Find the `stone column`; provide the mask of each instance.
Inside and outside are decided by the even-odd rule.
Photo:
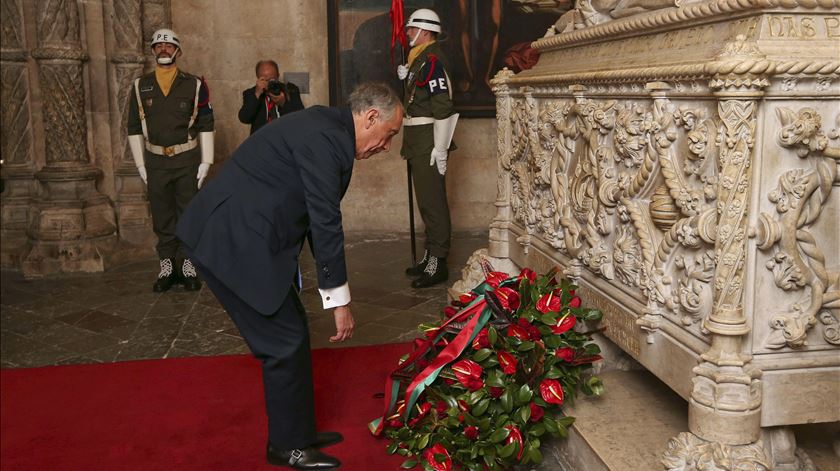
[[[35,169],[30,115],[29,86],[27,67],[28,54],[25,48],[24,25],[19,0],[1,0],[0,5],[0,21],[2,25],[0,36],[2,47],[0,51],[0,73],[2,77],[2,98],[0,112],[0,145],[2,149],[2,178],[3,190],[0,199],[0,267],[18,267],[27,245],[26,230],[29,219],[31,201],[36,189],[34,174]]]
[[[498,122],[497,136],[498,186],[495,204],[497,213],[490,225],[488,255],[492,257],[509,258],[508,237],[508,229],[511,223],[510,196],[510,178],[509,169],[512,151],[511,138],[512,99],[510,95],[510,89],[506,81],[515,74],[505,67],[491,81],[496,98],[497,124]]]
[[[763,57],[754,44],[746,43],[741,35],[736,41],[727,45],[713,68],[717,70],[710,83],[718,102],[719,136],[716,239],[715,246],[714,300],[711,314],[704,320],[703,327],[710,332],[711,346],[701,357],[700,364],[694,368],[693,387],[689,402],[689,433],[682,433],[669,442],[664,461],[668,469],[684,469],[685,463],[695,463],[697,469],[736,469],[771,470],[772,465],[761,439],[760,413],[762,400],[761,371],[751,363],[752,357],[746,350],[744,340],[751,329],[744,311],[746,253],[748,249],[748,224],[752,183],[757,106],[768,80],[759,74],[733,72],[752,69],[745,64],[762,62]]]
[[[169,28],[172,24],[170,0],[142,0],[142,27],[141,32],[144,45],[151,40],[153,32],[162,28]],[[153,69],[155,65],[154,57],[149,53],[146,57],[145,65],[147,70]]]
[[[145,59],[143,52],[145,42],[141,19],[142,4],[141,0],[110,0],[114,19],[112,23],[113,39],[113,47],[110,57],[112,65],[111,93],[113,124],[116,128],[114,148],[117,154],[115,158],[115,175],[117,194],[116,208],[120,239],[148,252],[152,256],[155,240],[151,227],[151,217],[147,200],[145,194],[146,188],[139,176],[127,140],[127,117],[129,101],[135,98],[131,91],[133,80],[142,75]]]
[[[31,277],[66,271],[103,271],[105,266],[105,255],[112,250],[116,239],[116,222],[110,200],[96,189],[96,179],[102,172],[91,165],[87,144],[87,120],[85,110],[85,90],[83,64],[88,57],[81,44],[79,3],[72,0],[38,0],[37,5],[37,26],[38,48],[31,53],[38,62],[39,79],[43,97],[46,165],[35,175],[43,186],[28,233],[32,246],[22,265],[24,275]]]

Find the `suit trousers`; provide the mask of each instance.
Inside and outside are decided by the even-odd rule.
[[[315,443],[315,422],[314,397],[309,334],[305,311],[294,288],[290,289],[287,297],[278,311],[268,316],[263,316],[242,300],[198,262],[193,261],[208,286],[220,302],[236,325],[255,357],[261,361],[263,378],[266,413],[268,417],[268,439],[276,449],[287,450],[305,448]]]
[[[417,202],[425,228],[426,241],[425,246],[432,256],[444,258],[449,254],[451,242],[451,223],[446,192],[445,177],[439,173],[435,164],[429,166],[430,156],[434,145],[433,125],[404,126],[403,156],[407,159],[411,168],[413,181]]]
[[[169,258],[186,258],[184,249],[176,237],[176,228],[178,219],[192,198],[198,191],[196,175],[197,177],[198,164],[175,168],[147,168],[148,184],[147,192],[152,216],[153,230],[159,240],[156,247],[160,259]]]

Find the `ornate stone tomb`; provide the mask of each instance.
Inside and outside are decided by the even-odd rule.
[[[606,336],[689,401],[690,432],[674,438],[662,462],[670,469],[798,469],[807,467],[808,459],[796,455],[790,424],[840,420],[840,229],[840,139],[840,3],[835,0],[718,0],[670,5],[659,2],[581,2],[534,45],[542,54],[535,68],[515,75],[505,69],[494,78],[498,118],[498,213],[491,226],[489,256],[514,265],[542,268],[558,264],[581,285],[586,301],[605,312]]]

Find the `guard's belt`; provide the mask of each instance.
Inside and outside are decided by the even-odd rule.
[[[171,146],[161,146],[152,144],[147,141],[145,143],[145,149],[154,154],[171,157],[193,149],[198,146],[198,140],[190,140],[188,142]]]
[[[403,126],[416,126],[420,125],[433,124],[435,121],[435,119],[431,117],[403,117]]]

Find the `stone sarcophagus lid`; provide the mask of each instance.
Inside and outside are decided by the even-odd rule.
[[[685,463],[708,461],[723,469],[796,469],[808,466],[795,455],[787,425],[840,420],[840,180],[840,3],[836,0],[716,0],[696,2],[603,2],[582,1],[532,46],[542,53],[535,68],[515,74],[505,69],[494,78],[498,124],[498,212],[490,231],[489,256],[543,269],[557,264],[580,285],[587,303],[604,311],[605,335],[689,401],[689,431],[672,439],[663,461],[670,469],[695,469]],[[725,450],[731,467],[723,466],[718,450]],[[755,468],[737,468],[736,463],[751,463]]]

